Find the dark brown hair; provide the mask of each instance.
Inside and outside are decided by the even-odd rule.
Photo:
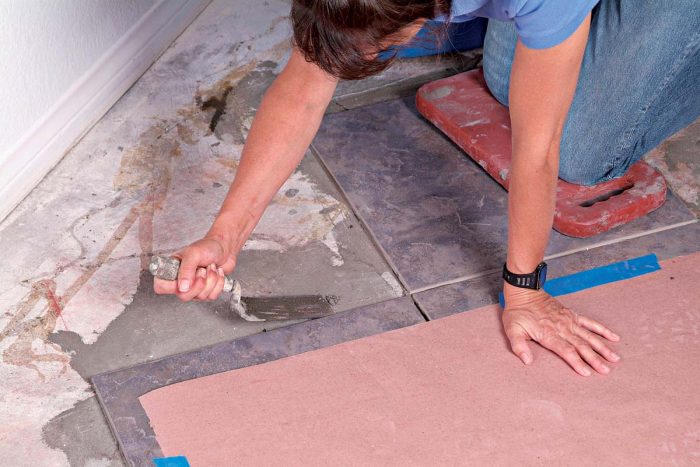
[[[314,63],[331,75],[343,79],[360,79],[380,72],[390,65],[394,58],[395,53],[379,57],[388,38],[421,18],[430,19],[442,14],[449,15],[451,1],[447,0],[293,0],[291,12],[294,44],[303,54],[307,61]]]

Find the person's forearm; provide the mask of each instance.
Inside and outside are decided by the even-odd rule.
[[[516,47],[511,76],[509,101],[512,131],[512,160],[509,193],[509,224],[507,266],[513,273],[530,274],[543,259],[552,225],[556,198],[556,187],[559,165],[559,148],[566,117],[574,95],[581,62],[588,34],[589,17],[581,25],[574,34],[558,46],[543,50],[528,49],[519,42]]]
[[[531,274],[543,258],[551,229],[555,207],[560,145],[567,115],[575,93],[580,67],[587,41],[590,19],[590,14],[569,38],[557,45],[546,49],[528,49],[518,40],[511,73],[509,96],[512,136],[512,159],[509,192],[509,226],[507,268],[516,273]],[[504,280],[505,305],[502,315],[503,328],[513,352],[528,366],[535,360],[528,341],[535,341],[558,355],[582,376],[591,376],[591,367],[603,375],[611,371],[604,361],[617,362],[620,358],[601,338],[616,342],[620,338],[602,324],[568,309],[545,291],[516,287]]]
[[[267,91],[258,110],[249,133],[234,180],[209,235],[220,238],[233,250],[239,250],[259,220],[270,201],[299,164],[316,132],[335,88],[336,82],[327,76],[322,76],[315,72],[310,77],[307,63],[300,63],[300,58],[293,54],[289,64]]]
[[[511,169],[511,179],[509,193],[509,221],[507,265],[509,270],[515,273],[524,274],[534,271],[537,265],[542,261],[549,238],[552,224],[555,201],[558,166],[558,153],[538,157],[545,160],[542,164],[527,164],[528,156],[514,157],[514,162]]]

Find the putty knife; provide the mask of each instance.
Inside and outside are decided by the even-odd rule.
[[[241,283],[227,275],[224,279],[225,281],[223,291],[232,293],[229,299],[229,308],[247,321],[265,321],[320,318],[332,314],[333,310],[328,299],[320,295],[304,295],[280,297],[251,297],[241,298]],[[172,281],[176,280],[181,261],[177,258],[156,255],[152,257],[149,266],[149,270],[152,275],[161,279]]]

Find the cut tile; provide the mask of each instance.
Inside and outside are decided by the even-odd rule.
[[[472,69],[480,63],[482,56],[481,49],[466,52],[407,59],[398,59],[392,66],[381,73],[361,80],[341,81],[337,88],[327,111],[331,113],[350,109],[369,104],[414,94],[421,85],[441,78]]]
[[[186,455],[194,465],[219,465],[235,460],[237,465],[340,465],[352,460],[355,465],[551,465],[606,465],[623,463],[627,465],[691,465],[697,462],[700,400],[697,396],[700,320],[700,288],[695,286],[700,269],[700,253],[664,262],[663,270],[561,297],[569,307],[596,309],[593,317],[619,331],[622,340],[611,346],[623,357],[607,376],[578,377],[559,357],[533,344],[534,363],[526,367],[510,351],[503,335],[496,305],[259,365],[171,385],[139,397],[165,455]]]
[[[499,300],[498,296],[502,289],[501,272],[494,272],[484,276],[438,287],[414,294],[413,298],[423,313],[431,320],[443,318],[447,316],[493,304],[497,304]]]
[[[409,297],[401,297],[392,300],[336,314],[329,317],[305,322],[272,331],[218,344],[112,372],[93,376],[92,381],[97,395],[124,456],[132,466],[151,466],[152,457],[162,457],[162,453],[156,442],[148,420],[138,400],[141,395],[158,388],[178,382],[257,364],[367,336],[423,322],[423,318]]]
[[[694,253],[700,250],[700,223],[696,222],[692,224],[607,245],[548,260],[548,274],[551,278],[563,276],[605,265],[653,253],[661,260]],[[413,295],[414,299],[423,312],[431,319],[436,319],[481,306],[498,302],[498,295],[502,289],[501,271],[485,276],[427,290]],[[587,310],[576,310],[585,315]]]
[[[412,97],[385,102],[326,116],[314,143],[314,147],[376,239],[410,291],[414,292],[449,281],[499,268],[506,255],[507,213],[507,193],[467,156],[417,113]],[[651,214],[598,236],[585,239],[570,238],[553,231],[546,254],[551,255],[695,219],[694,215],[670,192],[666,203]]]

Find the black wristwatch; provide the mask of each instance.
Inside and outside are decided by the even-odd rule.
[[[504,264],[503,271],[503,278],[507,283],[516,287],[537,290],[541,289],[545,285],[547,270],[547,266],[545,262],[541,262],[537,267],[534,272],[527,274],[516,274],[509,271],[506,264]]]

